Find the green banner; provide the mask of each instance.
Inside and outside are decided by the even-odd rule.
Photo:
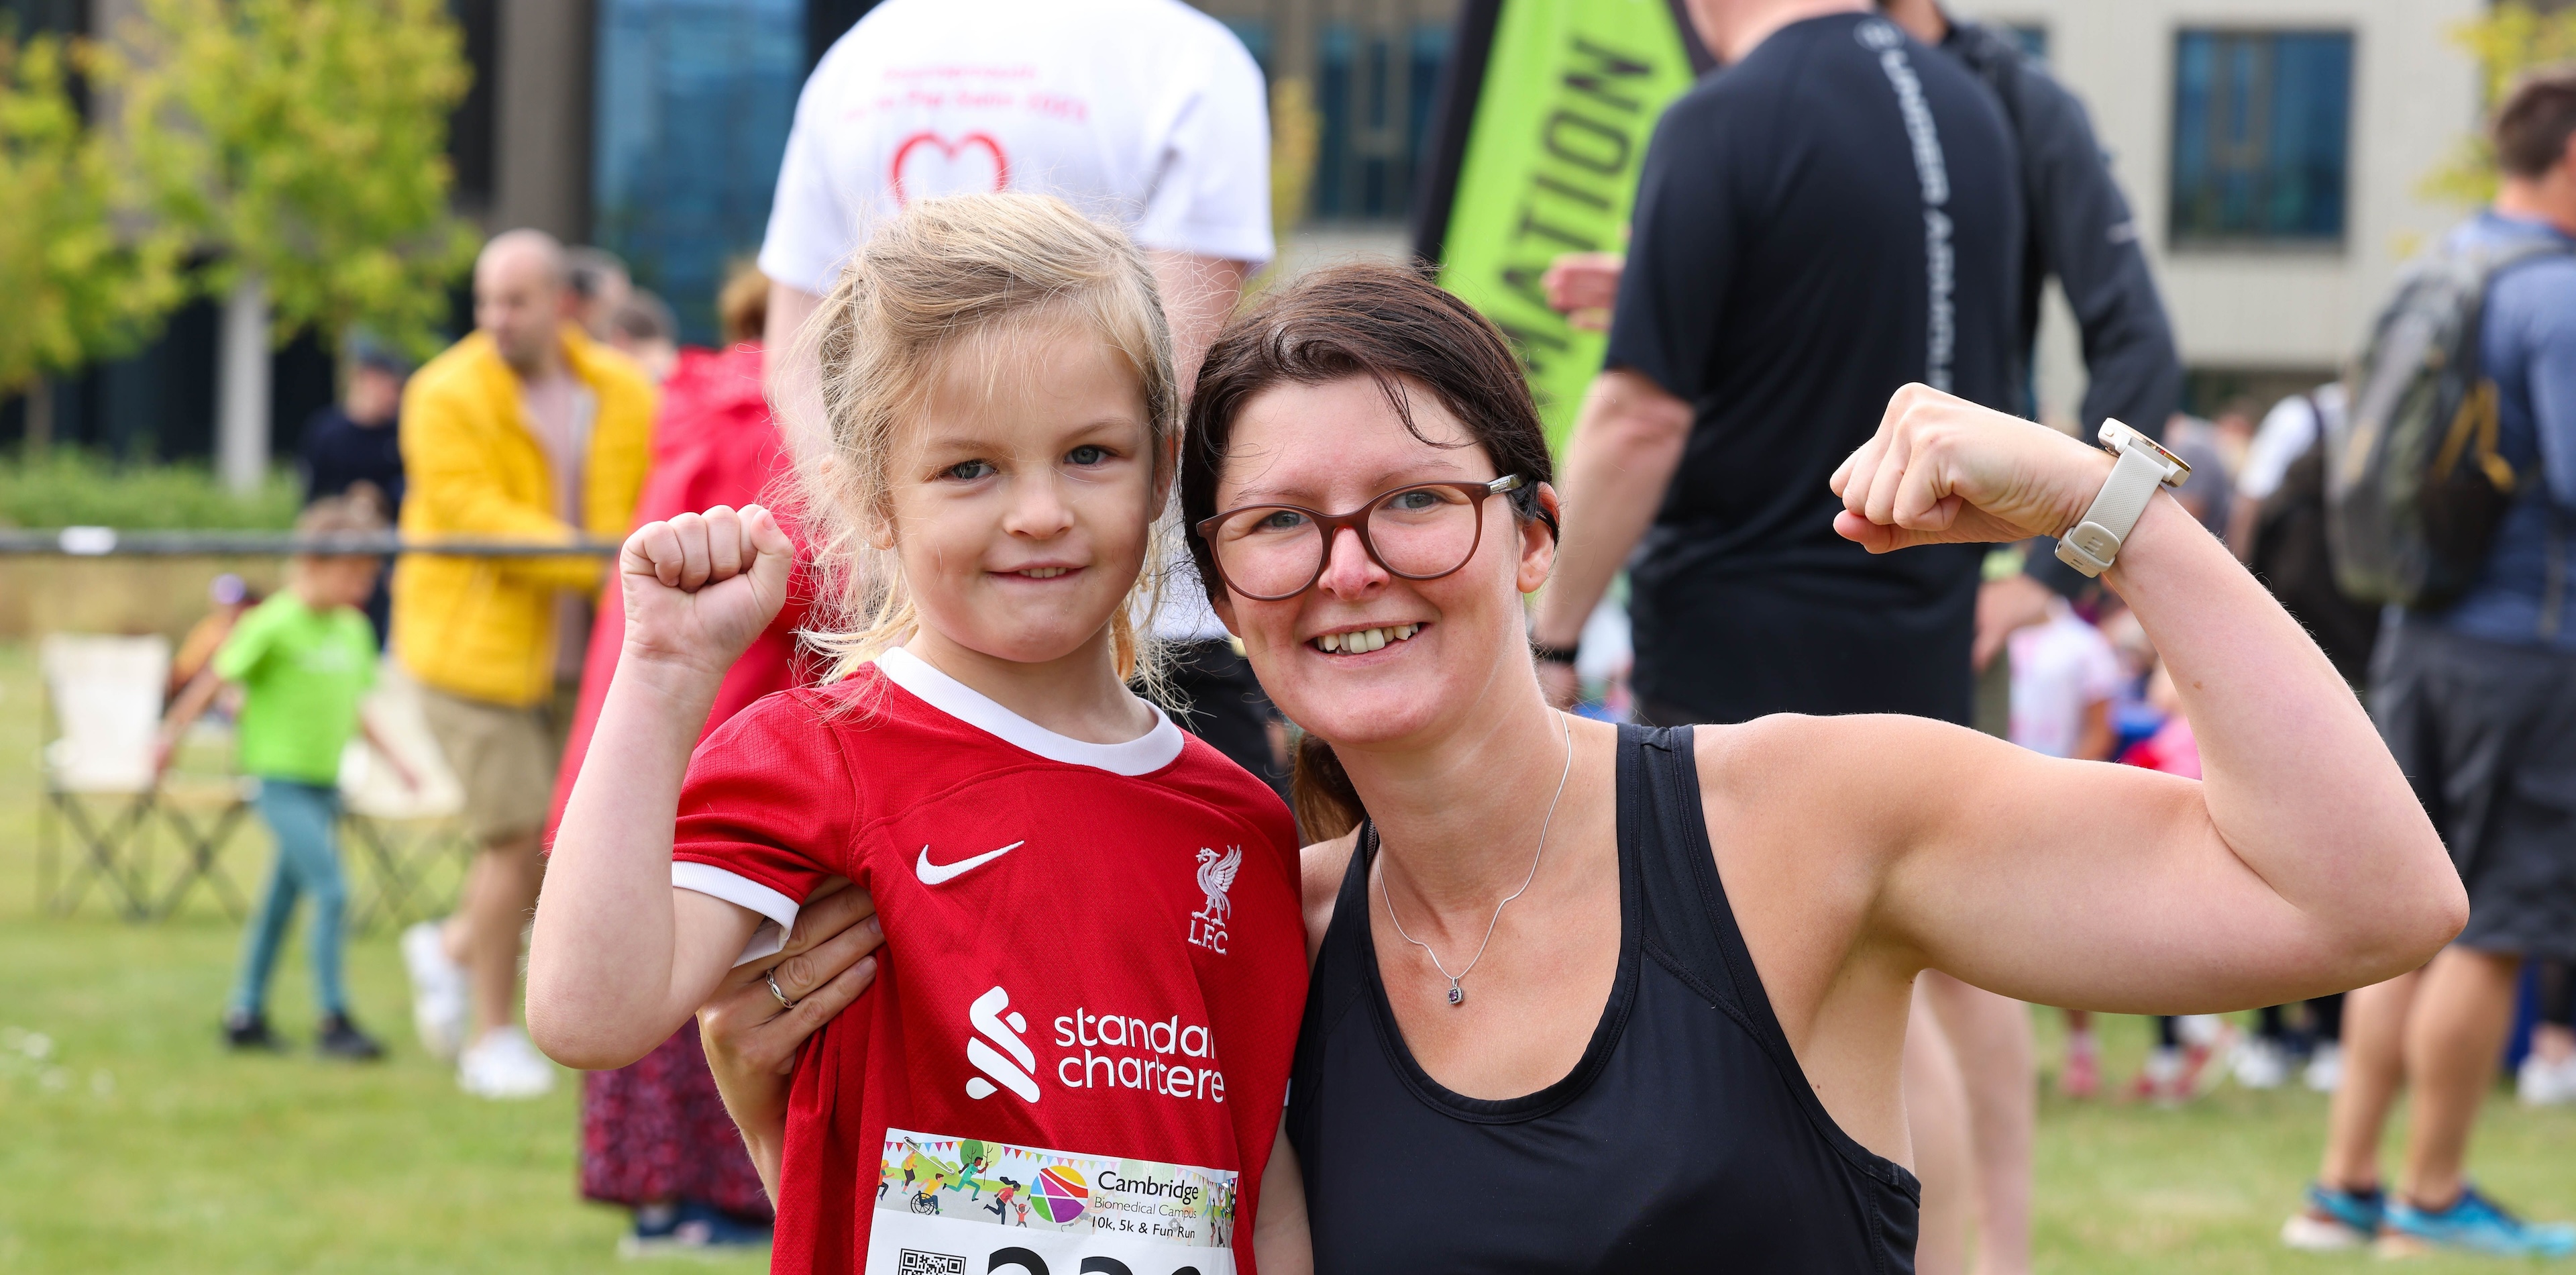
[[[1416,239],[1442,265],[1444,286],[1482,311],[1513,339],[1554,444],[1561,448],[1604,353],[1605,335],[1577,330],[1546,305],[1540,276],[1561,254],[1622,250],[1644,153],[1662,109],[1695,81],[1695,48],[1670,0],[1471,0],[1443,116],[1455,179],[1442,191],[1436,169],[1421,206],[1433,220]]]

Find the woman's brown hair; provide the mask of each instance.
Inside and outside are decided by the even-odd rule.
[[[1488,455],[1500,474],[1517,474],[1530,481],[1507,497],[1518,520],[1539,519],[1556,535],[1556,520],[1536,500],[1538,484],[1552,481],[1552,461],[1541,423],[1521,369],[1499,330],[1474,309],[1413,270],[1385,264],[1352,264],[1316,270],[1274,293],[1228,325],[1213,343],[1201,367],[1189,410],[1179,482],[1184,529],[1218,514],[1217,491],[1234,424],[1246,403],[1280,384],[1316,385],[1362,375],[1374,380],[1408,430],[1423,438],[1410,410],[1410,393],[1429,392]],[[1296,752],[1290,803],[1308,841],[1340,837],[1366,815],[1356,791],[1327,743],[1303,734]],[[1188,542],[1201,579],[1212,593],[1224,587],[1207,541],[1193,534]]]

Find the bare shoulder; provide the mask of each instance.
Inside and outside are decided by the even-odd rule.
[[[1715,842],[1721,821],[1800,829],[1802,842],[1876,842],[1972,787],[1971,778],[2012,764],[2016,750],[1996,739],[1950,723],[1896,714],[1824,716],[1777,714],[1734,725],[1702,725],[1695,729],[1695,754],[1702,795]]]
[[[1986,735],[1954,724],[1900,714],[1857,714],[1830,716],[1780,713],[1733,725],[1700,725],[1695,728],[1695,753],[1704,788],[1765,782],[1821,783],[1902,781],[1887,762],[1936,771],[1989,759],[1989,750],[2008,747]]]
[[[1355,829],[1339,837],[1309,845],[1301,851],[1302,903],[1310,965],[1316,955],[1333,919],[1336,901],[1351,858],[1356,849],[1357,833]]]

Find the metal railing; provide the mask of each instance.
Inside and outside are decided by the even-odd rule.
[[[614,556],[622,544],[618,541],[526,542],[471,538],[407,540],[395,532],[302,536],[289,532],[231,531],[134,531],[92,526],[77,526],[54,529],[0,529],[0,556],[141,557],[176,557],[428,554],[477,557]]]

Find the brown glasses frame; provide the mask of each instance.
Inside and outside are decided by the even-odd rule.
[[[1333,545],[1344,528],[1353,531],[1370,560],[1393,576],[1417,582],[1442,578],[1463,568],[1481,546],[1482,514],[1486,497],[1511,492],[1527,484],[1516,473],[1485,482],[1409,482],[1375,495],[1354,510],[1337,515],[1291,504],[1267,502],[1236,507],[1198,522],[1192,530],[1211,545],[1210,558],[1227,590],[1253,601],[1277,601],[1297,597],[1312,589],[1328,567]],[[1476,516],[1476,532],[1469,549],[1457,565],[1436,573],[1416,575],[1393,568],[1378,551],[1367,530],[1366,518],[1382,501],[1403,492],[1428,488],[1456,490],[1468,494]],[[1314,570],[1301,586],[1285,593],[1263,596],[1243,589],[1228,577],[1212,534],[1218,525],[1235,515],[1258,509],[1288,510],[1309,516],[1321,529],[1321,547]]]

